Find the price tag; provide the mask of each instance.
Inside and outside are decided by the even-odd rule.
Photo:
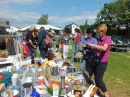
[[[59,86],[58,86],[54,84],[53,85],[53,96],[58,96],[59,94]]]

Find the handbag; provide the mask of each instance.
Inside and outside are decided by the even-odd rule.
[[[83,53],[79,51],[79,52],[76,53],[75,58],[80,58],[84,55],[81,54]]]
[[[92,55],[89,60],[90,60],[90,64],[93,65],[97,65],[99,63],[99,59],[97,53],[97,51],[93,51]]]

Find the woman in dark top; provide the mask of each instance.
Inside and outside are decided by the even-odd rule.
[[[27,45],[29,49],[29,51],[31,55],[31,56],[35,57],[36,55],[36,47],[35,40],[33,36],[33,35],[36,31],[36,28],[33,24],[29,29],[29,31],[27,32],[26,39],[27,43],[28,41]]]
[[[36,48],[36,45],[34,44],[34,40],[32,32],[33,34],[36,28],[33,24],[29,29],[29,31],[27,32],[26,39],[27,43],[28,41],[27,45],[29,49]]]

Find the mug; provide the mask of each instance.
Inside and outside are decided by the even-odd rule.
[[[11,79],[13,87],[14,86],[16,86],[18,82],[18,76],[12,76]]]

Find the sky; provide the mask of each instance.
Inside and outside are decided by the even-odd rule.
[[[93,24],[96,18],[96,16],[100,9],[100,5],[101,3],[101,9],[105,3],[109,3],[115,1],[113,0],[0,0],[0,18],[3,18],[8,20],[11,22],[11,26],[16,27],[18,27],[22,28],[33,24],[37,24],[38,19],[40,18],[42,14],[48,14],[49,18],[48,17],[49,23],[49,24],[60,27],[64,27],[64,26],[69,24],[74,23],[78,25],[82,25],[84,24],[86,20],[88,20],[88,24]]]

